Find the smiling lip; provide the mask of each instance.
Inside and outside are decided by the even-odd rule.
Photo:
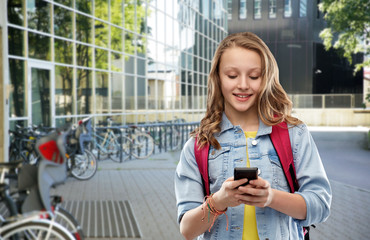
[[[251,94],[233,94],[236,98],[238,101],[246,101],[253,95]]]

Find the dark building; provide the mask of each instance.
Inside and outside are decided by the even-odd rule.
[[[293,94],[313,94],[336,93],[362,93],[363,89],[363,74],[360,70],[354,77],[353,72],[354,67],[348,63],[348,61],[340,57],[338,53],[334,50],[326,51],[319,36],[320,31],[325,27],[325,22],[323,19],[323,14],[317,9],[318,0],[228,0],[228,8],[229,12],[228,29],[230,33],[245,31],[253,32],[263,39],[269,47],[278,62],[280,73],[280,82],[288,93]],[[353,64],[363,61],[363,55],[358,56],[354,56]]]

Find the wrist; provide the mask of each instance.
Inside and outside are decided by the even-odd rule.
[[[224,204],[220,195],[219,192],[217,192],[212,195],[214,206],[218,211],[223,211],[227,210],[227,208],[228,206]]]

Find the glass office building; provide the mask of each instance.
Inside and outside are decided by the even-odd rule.
[[[171,120],[177,117],[190,121],[199,121],[206,109],[207,78],[214,52],[218,44],[227,34],[227,9],[226,0],[170,0],[43,0],[8,0],[6,10],[1,10],[7,17],[8,46],[7,59],[9,67],[9,79],[5,79],[9,88],[9,112],[10,128],[16,123],[21,125],[40,124],[47,126],[60,126],[67,122],[73,122],[86,116],[94,116],[95,122],[104,121],[107,116],[113,116],[114,121],[120,124],[145,123]]]
[[[323,15],[319,10],[317,4],[321,1],[295,0],[228,0],[228,8],[229,12],[228,25],[228,32],[232,33],[246,31],[250,31],[255,33],[264,40],[275,57],[279,66],[280,81],[286,91],[291,94],[331,94],[354,93],[359,94],[363,92],[363,74],[361,70],[353,76],[354,64],[363,62],[363,54],[354,55],[352,65],[335,50],[326,51],[319,34],[326,25]]]

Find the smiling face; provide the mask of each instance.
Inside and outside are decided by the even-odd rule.
[[[232,119],[237,119],[243,116],[250,116],[257,117],[257,100],[262,80],[262,73],[261,58],[257,52],[239,47],[231,47],[222,54],[219,65],[219,74],[221,85],[221,90],[224,97],[225,108],[225,112],[228,117]]]

